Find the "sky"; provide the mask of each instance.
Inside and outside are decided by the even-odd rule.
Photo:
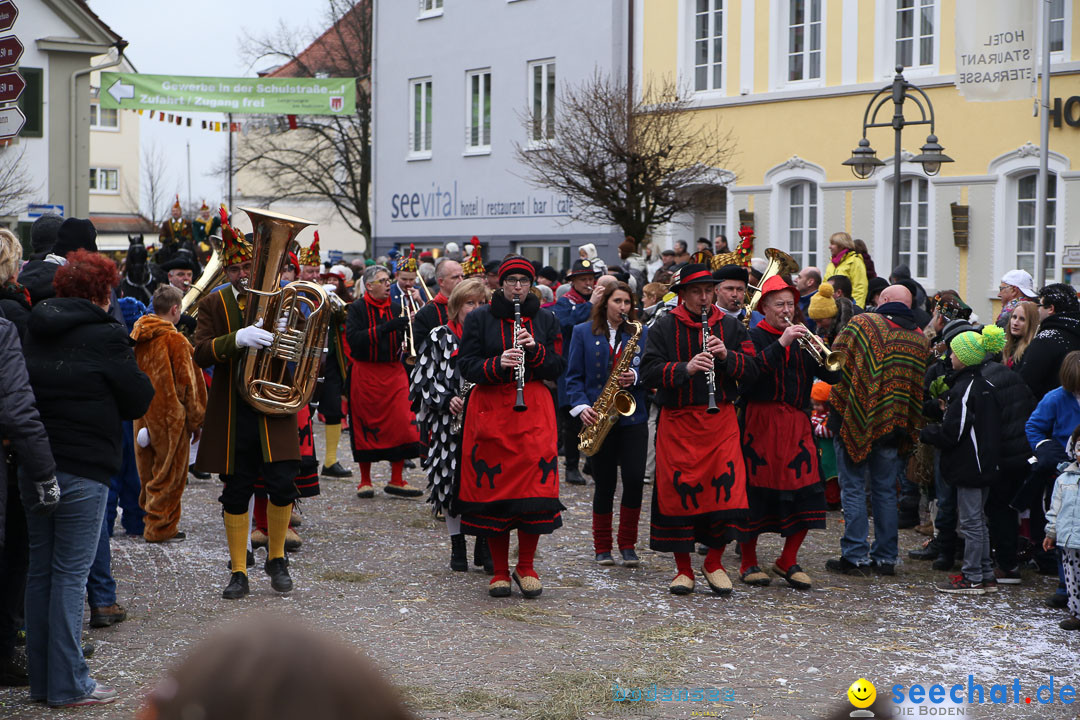
[[[125,53],[140,73],[151,74],[226,77],[255,77],[255,71],[273,63],[268,60],[253,67],[242,59],[241,43],[245,36],[259,37],[274,33],[282,20],[288,18],[290,30],[303,38],[322,28],[325,5],[318,0],[189,0],[181,3],[153,0],[87,0],[90,6],[99,17],[130,44]],[[187,146],[190,142],[190,177],[191,199],[196,203],[205,200],[212,209],[225,200],[225,179],[212,173],[212,168],[222,163],[227,155],[228,133],[214,133],[200,129],[201,120],[224,120],[224,115],[217,113],[193,114],[193,128],[164,124],[145,113],[141,118],[140,141],[143,147],[153,143],[166,157],[168,177],[185,204],[188,198]]]

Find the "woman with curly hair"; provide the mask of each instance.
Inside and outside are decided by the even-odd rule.
[[[120,282],[114,262],[104,256],[83,249],[67,254],[67,263],[57,269],[54,279],[56,297],[42,301],[32,309],[25,348],[29,378],[54,456],[60,497],[56,510],[49,516],[28,514],[30,549],[26,602],[26,620],[31,699],[60,707],[113,702],[117,692],[92,680],[80,647],[84,592],[90,567],[95,557],[111,478],[120,469],[122,454],[122,422],[143,416],[155,394],[150,380],[137,365],[127,330],[109,314],[111,292]],[[27,488],[23,486],[24,504],[30,505]]]

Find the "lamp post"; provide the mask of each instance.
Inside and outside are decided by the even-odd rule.
[[[934,113],[931,101],[924,91],[903,78],[903,66],[897,65],[893,82],[880,90],[870,99],[864,114],[862,137],[850,158],[841,163],[851,168],[856,177],[866,180],[884,162],[877,157],[866,136],[868,128],[891,127],[894,131],[895,144],[893,160],[894,176],[892,249],[891,257],[893,269],[900,264],[900,227],[902,130],[909,125],[930,125],[930,133],[918,156],[911,161],[921,164],[925,173],[929,176],[937,175],[943,163],[954,161],[945,155],[934,132]],[[905,118],[903,111],[904,103],[909,100],[919,109],[920,119],[912,120]],[[878,112],[891,101],[893,105],[893,116],[889,122],[878,122]]]

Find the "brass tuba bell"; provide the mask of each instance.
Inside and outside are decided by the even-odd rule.
[[[749,318],[750,314],[756,307],[761,297],[761,289],[769,278],[775,275],[780,275],[789,279],[791,275],[797,274],[800,270],[799,264],[788,253],[772,248],[768,248],[763,252],[768,259],[768,264],[757,286],[748,284],[748,294],[746,302],[746,317]]]
[[[265,329],[274,334],[272,344],[265,348],[248,348],[238,371],[240,396],[256,410],[267,415],[286,415],[295,413],[309,401],[316,387],[320,363],[333,308],[324,289],[318,284],[306,281],[295,281],[281,288],[279,279],[289,254],[297,245],[295,236],[312,222],[262,209],[237,208],[248,214],[253,226],[252,267],[247,292],[249,296],[245,312],[245,325],[251,325],[261,318]],[[279,319],[285,319],[285,329],[278,331]]]
[[[198,281],[191,285],[183,296],[180,308],[182,313],[196,319],[198,315],[199,301],[214,288],[226,282],[225,267],[223,261],[223,254],[222,239],[219,235],[209,236],[212,253],[211,257],[203,269]]]

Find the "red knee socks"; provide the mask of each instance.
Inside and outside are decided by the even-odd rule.
[[[361,475],[361,481],[357,488],[359,489],[368,486],[372,486],[371,473],[371,463],[362,463],[358,463]]]
[[[594,512],[592,518],[592,528],[595,554],[610,553],[612,549],[612,513],[600,514]]]
[[[631,508],[624,505],[620,507],[619,523],[617,539],[618,547],[621,550],[634,548],[636,544],[638,536],[638,527],[641,507]]]
[[[406,485],[406,484],[403,478],[403,473],[404,461],[400,460],[391,463],[391,470],[392,472],[390,484],[392,485],[401,487]]]
[[[540,535],[528,533],[518,529],[519,553],[519,557],[516,569],[519,576],[538,578],[533,566],[535,554]]]
[[[510,578],[508,559],[509,557],[509,532],[504,532],[494,535],[486,536],[487,543],[492,559],[494,570],[492,583],[500,580],[509,582]]]
[[[719,548],[710,548],[705,558],[703,566],[706,572],[714,572],[717,570],[723,570],[722,558],[726,545]]]
[[[751,568],[758,565],[756,549],[757,545],[757,537],[740,543],[741,557],[740,574],[745,573]]]
[[[677,570],[677,575],[685,575],[693,579],[694,574],[689,553],[680,553],[676,552],[674,554]]]
[[[807,534],[805,529],[787,537],[781,554],[776,563],[777,567],[786,572],[791,566],[797,563],[797,554]]]
[[[254,520],[256,528],[264,533],[267,533],[267,504],[268,500],[266,496],[260,497],[257,494],[254,498],[253,509]]]

